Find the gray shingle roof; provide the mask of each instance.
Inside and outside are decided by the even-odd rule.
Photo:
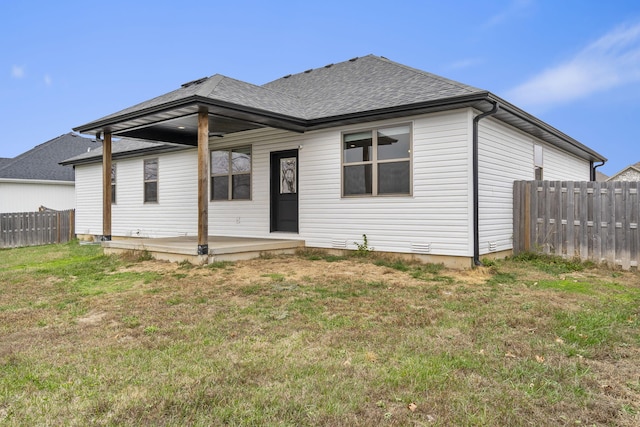
[[[184,84],[181,88],[125,109],[100,119],[100,121],[142,111],[173,102],[178,102],[193,97],[198,97],[210,99],[257,109],[276,112],[282,114],[294,116],[302,110],[302,103],[297,99],[289,95],[271,91],[265,88],[217,74],[216,75]]]
[[[46,180],[74,181],[74,173],[73,168],[60,165],[60,161],[98,147],[101,145],[94,140],[81,137],[72,133],[67,133],[37,146],[30,150],[12,159],[0,167],[0,178],[21,179]]]
[[[104,117],[94,122],[102,122],[110,119],[143,112],[157,107],[198,97],[214,101],[241,106],[300,119],[308,120],[393,107],[484,92],[485,91],[373,55],[363,57],[281,78],[261,86],[254,85],[218,74],[190,82],[175,90]]]
[[[197,139],[192,126],[178,136],[162,126],[170,121],[195,115],[202,108],[206,108],[211,117],[222,117],[238,123],[247,123],[253,126],[266,126],[299,132],[415,114],[469,107],[485,113],[499,103],[500,109],[493,117],[583,158],[593,161],[605,161],[604,157],[570,137],[486,90],[480,89],[397,63],[382,57],[369,55],[284,77],[259,86],[218,75],[189,82],[178,89],[76,128],[78,132],[96,134],[108,131],[117,136],[191,144]],[[254,127],[231,126],[222,122],[216,130],[230,133],[249,129]]]
[[[328,117],[426,102],[441,99],[486,92],[482,90],[429,73],[399,64],[382,57],[366,56],[281,78],[266,84],[262,87],[281,93],[297,97],[304,105],[304,119],[313,119]]]

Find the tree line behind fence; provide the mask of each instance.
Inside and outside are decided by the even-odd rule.
[[[639,182],[579,182],[557,181],[515,181],[514,186],[514,254],[525,252],[535,252],[562,256],[568,258],[578,258],[620,267],[626,270],[637,268],[640,260],[640,234],[638,228],[640,209],[640,201],[638,193]]]
[[[41,245],[47,244],[67,242],[75,237],[74,220],[75,210],[57,211],[46,210],[38,212],[4,213],[0,213],[0,248],[6,248]]]

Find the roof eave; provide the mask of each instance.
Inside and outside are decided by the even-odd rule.
[[[195,95],[174,101],[124,114],[101,119],[73,128],[77,132],[83,134],[94,134],[110,130],[113,125],[124,122],[185,107],[206,107],[211,114],[218,114],[247,120],[279,128],[300,132],[305,131],[305,120],[300,118],[223,101]]]
[[[112,159],[116,160],[125,158],[134,157],[146,154],[156,154],[184,150],[194,148],[189,146],[175,145],[170,145],[162,145],[155,147],[148,147],[120,152],[112,153]],[[64,166],[70,165],[87,164],[101,162],[103,157],[101,153],[94,156],[88,157],[84,157],[80,159],[68,159],[58,163]]]

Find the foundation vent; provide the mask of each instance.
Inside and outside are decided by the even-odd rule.
[[[431,250],[431,243],[412,243],[411,246],[411,251],[412,253],[425,254],[429,254]]]
[[[495,242],[488,242],[489,250],[491,252],[495,252],[497,249],[497,243]]]
[[[331,246],[332,248],[341,249],[346,249],[347,247],[347,242],[344,240],[332,240],[331,242]]]

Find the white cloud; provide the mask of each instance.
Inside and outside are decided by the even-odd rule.
[[[543,71],[529,80],[509,91],[507,98],[518,105],[543,107],[554,104],[570,102],[600,92],[620,86],[640,81],[640,23],[631,26],[625,25],[616,28],[586,47],[572,58],[565,62]]]
[[[44,79],[45,85],[47,86],[51,86],[52,84],[52,79],[49,74],[45,74]]]
[[[502,23],[515,16],[520,15],[527,10],[532,3],[532,0],[512,0],[509,4],[505,9],[495,15],[492,16],[489,20],[485,22],[484,27],[492,27]]]
[[[483,60],[479,59],[470,58],[466,58],[455,62],[449,65],[450,70],[451,69],[464,69],[476,66],[484,62]]]
[[[24,77],[25,73],[25,68],[24,66],[20,66],[14,65],[13,64],[11,73],[12,77],[17,78],[19,79]]]

